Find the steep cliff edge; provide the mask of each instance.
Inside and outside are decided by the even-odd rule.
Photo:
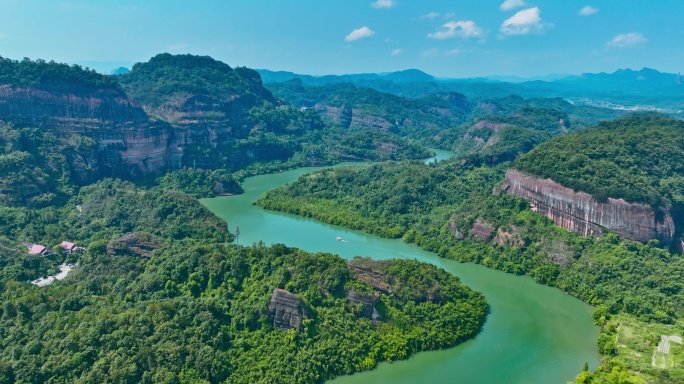
[[[252,161],[283,160],[292,155],[292,148],[261,148],[262,140],[255,139],[246,142],[255,127],[248,110],[269,101],[271,110],[276,102],[270,92],[264,88],[257,72],[247,68],[235,68],[206,56],[159,54],[145,63],[137,63],[129,74],[117,76],[105,76],[84,68],[40,60],[14,61],[0,57],[0,126],[10,123],[19,128],[33,127],[52,132],[60,138],[78,134],[92,139],[97,145],[96,153],[81,154],[87,164],[74,172],[78,176],[77,183],[86,184],[103,177],[141,178],[145,174],[184,166],[211,168],[233,164],[238,168]]]
[[[10,122],[18,127],[34,127],[62,138],[77,135],[88,137],[98,144],[93,158],[83,159],[87,165],[73,171],[77,176],[74,181],[83,184],[91,182],[103,176],[136,177],[148,172],[155,172],[170,165],[168,161],[168,141],[170,134],[170,126],[162,122],[151,122],[143,108],[124,92],[114,79],[77,66],[26,60],[20,62],[0,58],[0,126]]]
[[[684,122],[656,114],[634,114],[570,134],[562,135],[546,141],[516,161],[506,175],[510,193],[525,198],[538,211],[551,218],[556,224],[584,235],[600,234],[603,227],[613,230],[625,238],[645,242],[655,238],[665,245],[679,249],[682,245],[681,235],[684,224]]]
[[[544,215],[553,220],[555,224],[585,236],[597,236],[603,233],[603,228],[609,229],[628,239],[646,242],[652,239],[656,239],[666,246],[672,246],[676,230],[672,216],[667,212],[655,212],[652,207],[643,204],[629,203],[622,199],[608,198],[606,202],[601,202],[592,196],[584,192],[576,192],[557,183],[550,179],[538,179],[522,173],[516,170],[511,169],[506,172],[506,180],[509,185],[508,192],[513,195],[521,197],[530,203],[532,210]]]
[[[15,87],[5,84],[0,86],[0,120],[11,122],[19,127],[35,127],[54,132],[58,136],[77,134],[91,138],[98,143],[97,161],[92,164],[92,173],[88,174],[83,181],[92,181],[101,176],[114,176],[135,177],[150,172],[155,172],[168,166],[168,141],[170,132],[168,124],[150,122],[144,110],[121,90],[78,87],[35,86]]]

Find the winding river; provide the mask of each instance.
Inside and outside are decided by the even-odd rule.
[[[404,361],[380,364],[375,370],[337,378],[329,383],[337,384],[358,383],[431,383],[518,383],[563,384],[573,379],[587,361],[591,370],[597,367],[599,357],[596,345],[599,329],[592,324],[592,307],[565,294],[559,290],[537,284],[530,277],[515,276],[474,264],[464,264],[445,259],[400,240],[387,239],[293,215],[264,210],[251,204],[268,190],[296,180],[300,175],[321,168],[301,168],[281,173],[257,176],[246,179],[242,185],[245,191],[242,195],[205,199],[201,202],[217,215],[228,221],[231,228],[240,227],[239,244],[246,245],[261,241],[267,244],[281,243],[311,252],[331,252],[348,259],[358,255],[379,259],[402,258],[413,258],[436,265],[460,277],[464,283],[485,295],[492,310],[482,331],[476,338],[451,349],[420,353]],[[438,160],[449,157],[450,153],[438,150]],[[342,237],[346,242],[335,241],[338,236]]]

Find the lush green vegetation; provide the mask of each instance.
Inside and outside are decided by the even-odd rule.
[[[603,327],[598,345],[605,362],[595,373],[581,372],[577,383],[683,382],[684,371],[674,364],[663,371],[649,364],[660,335],[682,335],[684,258],[655,246],[621,240],[611,233],[600,239],[584,238],[558,228],[531,212],[522,200],[492,193],[510,162],[547,139],[620,114],[599,108],[577,107],[559,99],[526,99],[509,95],[510,85],[414,83],[404,87],[386,80],[368,80],[368,85],[394,94],[386,94],[357,83],[310,87],[296,81],[271,86],[275,94],[298,106],[318,107],[302,109],[275,101],[254,70],[232,67],[208,57],[161,54],[118,77],[104,76],[78,66],[0,58],[0,85],[119,89],[119,82],[157,119],[176,118],[178,103],[192,99],[204,123],[231,124],[232,128],[216,147],[203,143],[185,148],[183,169],[161,176],[146,190],[125,182],[109,180],[78,189],[100,177],[96,172],[97,143],[88,137],[3,125],[0,134],[0,382],[233,382],[316,381],[373,367],[379,362],[404,358],[417,351],[452,346],[477,332],[487,312],[483,297],[460,285],[457,279],[431,266],[409,261],[378,263],[360,259],[353,263],[379,269],[395,294],[382,294],[376,308],[383,320],[376,325],[345,297],[350,290],[370,295],[374,288],[355,277],[343,260],[328,254],[309,254],[279,245],[234,249],[224,224],[199,205],[194,198],[241,191],[236,182],[246,175],[347,160],[397,160],[429,156],[421,144],[454,150],[467,161],[426,165],[416,162],[323,171],[302,177],[298,182],[265,195],[259,205],[404,240],[458,261],[475,262],[516,274],[528,274],[541,283],[557,287],[596,306],[595,322]],[[680,219],[684,202],[684,130],[681,122],[647,114],[613,122],[547,141],[517,162],[516,167],[601,197],[618,197],[673,209]],[[301,330],[277,331],[268,316],[268,301],[275,287],[288,289],[301,298],[308,312]],[[132,231],[159,238],[162,245],[151,258],[110,256],[107,251],[111,241]],[[41,289],[25,281],[55,272],[55,266],[65,261],[80,263],[69,279]],[[20,241],[39,243],[57,251],[49,257],[28,255]],[[64,239],[88,247],[87,254],[63,254],[58,245]],[[236,100],[230,117],[218,106]],[[470,103],[456,91],[483,96]],[[681,358],[682,349],[674,345],[671,361]],[[168,115],[154,115],[169,105]]]
[[[32,264],[45,264],[46,258],[28,255],[4,237],[0,239],[0,377],[7,383],[42,383],[165,382],[169,383],[268,382],[318,382],[339,375],[372,368],[379,362],[403,359],[418,351],[452,346],[478,333],[488,308],[482,295],[462,286],[457,278],[430,265],[408,260],[381,262],[375,267],[395,294],[381,294],[375,307],[381,319],[375,324],[359,312],[359,307],[345,298],[348,291],[375,292],[366,282],[356,279],[344,260],[331,254],[311,254],[281,245],[235,248],[224,224],[189,195],[158,188],[143,190],[125,182],[106,180],[84,188],[62,208],[53,208],[58,215],[48,231],[34,233],[19,222],[12,228],[3,227],[3,235],[18,238],[32,234],[31,240],[49,245],[66,238],[88,247],[87,253],[68,255],[80,265],[67,279],[42,288],[22,282],[45,272]],[[300,297],[306,311],[301,330],[279,331],[269,316],[269,301],[274,288],[284,288]],[[148,258],[108,255],[106,245],[113,239],[131,231],[144,231],[160,238],[162,245]],[[362,264],[374,266],[372,261],[358,260]]]
[[[224,169],[214,170],[183,168],[175,171],[169,172],[155,180],[155,184],[165,189],[181,191],[190,195],[196,198],[204,198],[213,197],[223,194],[239,194],[243,192],[242,188],[229,172]]]
[[[117,76],[119,80],[135,99],[144,104],[158,107],[175,94],[180,93],[207,95],[226,101],[235,96],[250,97],[254,100],[272,100],[272,96],[260,87],[261,81],[257,72],[251,69],[242,67],[233,68],[222,62],[215,60],[208,56],[182,55],[172,55],[164,52],[153,57],[148,62],[135,64],[129,73]]]
[[[0,84],[4,84],[21,87],[28,86],[86,87],[93,88],[101,88],[120,89],[119,83],[113,77],[100,74],[93,70],[76,65],[69,65],[52,61],[48,62],[41,59],[35,61],[25,58],[21,61],[13,60],[0,56]]]
[[[385,163],[359,167],[349,167],[326,169],[301,176],[297,182],[266,192],[257,204],[268,209],[275,209],[318,219],[323,221],[388,237],[401,237],[416,223],[438,227],[447,220],[457,207],[467,203],[468,207],[464,206],[463,211],[468,211],[475,200],[486,201],[493,185],[503,177],[503,168],[479,168],[475,171],[452,162],[436,165],[426,165],[420,162],[406,163]]]
[[[399,237],[445,257],[464,262],[474,262],[515,274],[528,274],[540,283],[557,287],[597,307],[595,321],[603,327],[599,347],[605,362],[596,373],[582,373],[577,381],[587,383],[643,382],[644,378],[661,383],[680,382],[684,377],[684,369],[670,366],[664,371],[650,365],[650,352],[656,349],[659,338],[652,335],[661,330],[669,335],[682,335],[680,323],[684,317],[684,291],[680,277],[684,271],[684,256],[657,247],[656,241],[646,244],[619,239],[615,234],[608,234],[599,239],[585,238],[557,227],[549,220],[530,211],[524,201],[509,195],[492,193],[503,179],[506,163],[492,168],[463,165],[452,161],[430,166],[419,163],[380,164],[367,167],[325,170],[303,176],[296,182],[268,192],[256,203],[266,208],[290,212],[388,237]],[[652,136],[660,137],[659,145],[652,141],[644,146],[644,173],[659,149],[664,147],[667,153],[676,153],[668,143],[677,141],[681,132],[679,123],[667,119],[646,117],[653,125],[640,131],[645,142]],[[623,123],[642,124],[644,117],[638,116],[604,125],[613,127],[615,148],[619,147],[623,137],[641,143],[635,129],[620,128]],[[614,338],[623,325],[632,329],[629,342]],[[659,165],[671,164],[669,178],[681,171],[672,164],[678,157],[661,159]],[[588,136],[605,130],[603,125],[587,131]],[[632,161],[640,165],[639,152],[633,151]],[[675,130],[672,140],[666,133]],[[601,143],[608,143],[608,133],[605,137]],[[599,154],[601,146],[593,148]],[[538,157],[541,150],[533,150]]]
[[[600,124],[596,127],[573,134],[561,136],[542,144],[516,162],[515,167],[531,174],[552,179],[570,188],[587,192],[599,198],[622,198],[631,202],[640,202],[658,206],[680,205],[684,203],[684,125],[682,121],[663,117],[662,115],[647,114],[633,116]]]
[[[461,121],[470,109],[466,99],[461,94],[438,94],[423,98],[414,99],[402,97],[368,88],[360,88],[348,83],[333,84],[317,87],[306,86],[298,79],[287,82],[267,85],[275,96],[295,105],[317,109],[326,114],[325,109],[329,107],[336,108],[345,108],[349,116],[342,116],[339,123],[345,127],[363,127],[367,125],[382,124],[387,130],[408,134],[419,128],[431,127],[447,128]],[[352,108],[359,121],[352,121]]]
[[[91,164],[86,160],[94,156],[97,146],[94,140],[77,134],[67,134],[61,136],[34,128],[17,128],[11,124],[0,127],[0,188],[0,205],[42,207],[65,202],[68,197],[75,192],[75,185],[87,182],[92,173]]]

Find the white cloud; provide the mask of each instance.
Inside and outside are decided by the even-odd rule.
[[[540,9],[537,7],[526,9],[518,12],[508,19],[503,22],[500,28],[500,32],[504,35],[524,35],[534,33],[542,33],[548,28],[553,26],[553,24],[547,23],[543,23],[540,14]]]
[[[469,20],[467,21],[452,21],[443,25],[439,31],[426,35],[430,38],[439,40],[457,37],[463,38],[465,39],[473,37],[481,37],[484,33],[482,29],[475,24],[475,22]]]
[[[608,46],[617,47],[631,47],[642,44],[647,42],[647,40],[642,34],[638,33],[627,33],[625,34],[620,34],[616,36],[610,41],[606,43]]]
[[[583,16],[589,16],[594,14],[598,12],[599,11],[598,8],[593,7],[589,5],[587,5],[578,11],[578,15]]]
[[[387,8],[391,8],[395,6],[396,2],[393,0],[377,0],[371,4],[372,7],[378,9]]]
[[[428,13],[423,15],[418,19],[423,20],[431,20],[441,16],[439,13],[435,12],[430,12]]]
[[[404,52],[404,50],[402,49],[394,49],[391,51],[391,55],[394,56],[398,55]]]
[[[429,57],[437,55],[439,53],[438,49],[434,48],[422,52],[421,56],[424,57]]]
[[[506,0],[500,5],[500,9],[504,11],[507,11],[522,7],[526,5],[525,1],[523,0]]]
[[[362,26],[361,28],[355,29],[345,37],[344,41],[350,42],[365,38],[372,37],[375,33],[375,32],[366,26]]]
[[[451,18],[455,16],[455,13],[453,12],[449,12],[451,13],[447,13],[443,16],[446,20],[447,19]]]
[[[446,50],[445,54],[451,56],[457,55],[461,53],[462,53],[462,51],[458,49],[452,49],[447,51]]]

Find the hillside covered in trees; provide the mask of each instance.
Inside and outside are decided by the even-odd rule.
[[[338,162],[417,159],[428,157],[430,147],[455,150],[458,160],[436,164],[392,163],[319,171],[266,195],[257,204],[417,244],[439,255],[531,277],[597,306],[595,322],[603,327],[598,347],[606,360],[596,373],[583,372],[577,382],[680,382],[682,369],[657,370],[648,361],[660,334],[681,334],[683,321],[682,256],[650,244],[624,241],[612,233],[589,239],[561,229],[530,210],[524,201],[501,192],[499,186],[512,160],[516,168],[604,198],[611,196],[673,210],[675,218],[682,219],[682,123],[662,116],[634,116],[586,128],[623,112],[571,104],[563,100],[508,96],[506,87],[489,84],[482,95],[468,99],[462,93],[430,83],[394,83],[386,78],[367,82],[392,92],[344,83],[314,87],[295,80],[264,87],[256,70],[232,67],[208,57],[161,54],[121,75],[107,76],[76,66],[29,60],[15,61],[0,58],[0,89],[5,99],[0,120],[0,375],[12,382],[266,382],[283,381],[316,382],[410,356],[417,351],[449,347],[477,334],[488,311],[484,299],[438,268],[410,261],[374,262],[360,258],[349,263],[329,254],[310,254],[280,245],[235,248],[224,223],[198,204],[195,198],[242,192],[239,181],[249,175]],[[41,289],[25,282],[54,272],[61,262],[79,263],[68,279]],[[55,253],[47,256],[30,255],[20,242],[42,244]],[[64,254],[60,245],[66,239],[87,248],[85,253]],[[284,308],[302,319],[285,327],[275,315]],[[125,176],[138,184],[109,179],[91,184],[105,176]],[[25,95],[45,97],[39,104]]]
[[[342,258],[328,254],[311,254],[279,245],[271,247],[260,246],[235,248],[225,223],[211,214],[193,196],[159,187],[140,189],[126,182],[108,180],[84,188],[63,207],[48,207],[38,211],[19,208],[0,208],[0,267],[0,376],[8,383],[77,382],[284,382],[320,382],[335,376],[373,368],[379,362],[403,359],[418,351],[452,346],[477,334],[484,321],[488,308],[483,296],[460,284],[457,278],[433,266],[412,261],[355,261],[348,265]],[[66,238],[88,248],[84,254],[29,255],[13,239],[25,239],[51,247]],[[297,299],[302,323],[283,327],[275,315],[276,288],[286,290]],[[59,263],[65,258],[79,264],[68,279],[43,288],[24,282],[48,272],[50,262]],[[360,271],[373,271],[373,280],[364,279]]]
[[[657,331],[680,335],[684,317],[684,298],[680,279],[684,266],[683,255],[658,248],[656,243],[645,244],[624,240],[611,233],[598,238],[584,237],[557,227],[548,219],[532,212],[524,200],[504,193],[499,188],[508,164],[491,167],[474,166],[454,161],[428,165],[416,162],[324,170],[300,177],[296,182],[268,192],[256,203],[265,208],[284,211],[388,237],[398,237],[445,257],[463,262],[474,262],[515,274],[528,274],[540,283],[557,287],[597,307],[594,321],[603,327],[598,347],[604,357],[603,365],[593,374],[587,372],[580,375],[577,382],[627,382],[642,383],[645,378],[662,383],[673,383],[684,378],[684,372],[679,367],[663,371],[652,366],[650,356],[658,341]],[[599,168],[614,152],[620,164],[633,163],[636,176],[649,181],[647,185],[656,186],[682,174],[676,167],[677,156],[659,160],[662,171],[652,165],[658,151],[675,154],[681,151],[679,122],[659,117],[636,116],[604,124],[575,135],[565,135],[541,145],[516,165],[534,156],[550,161],[546,170],[572,177],[573,173]],[[554,157],[545,149],[554,148],[560,153],[583,155],[582,151],[595,150],[586,160],[586,168],[553,166]],[[628,188],[631,179],[620,173],[607,178],[606,183]],[[664,197],[670,198],[679,189],[671,188]],[[637,129],[645,120],[651,129]],[[601,145],[605,145],[607,152],[601,156]],[[584,134],[588,135],[585,147],[582,140]],[[665,144],[658,148],[656,140]],[[630,150],[631,141],[637,146]]]

